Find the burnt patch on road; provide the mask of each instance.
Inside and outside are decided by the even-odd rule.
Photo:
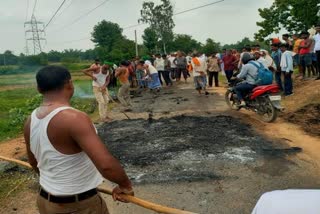
[[[99,129],[99,133],[112,154],[122,162],[133,181],[137,183],[149,183],[166,182],[222,179],[225,175],[219,171],[229,164],[234,165],[254,165],[255,168],[258,160],[275,157],[279,160],[287,164],[287,160],[283,157],[288,154],[286,150],[281,150],[278,145],[276,148],[271,141],[256,133],[253,130],[249,125],[243,123],[238,119],[228,116],[212,116],[208,117],[192,116],[178,116],[171,118],[164,118],[157,120],[141,120],[143,119],[117,121],[102,125]]]

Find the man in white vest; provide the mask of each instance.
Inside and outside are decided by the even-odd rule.
[[[57,66],[47,66],[38,71],[36,77],[38,90],[43,96],[43,102],[32,114],[28,119],[24,128],[24,135],[26,143],[29,162],[35,171],[39,173],[40,177],[40,189],[37,201],[40,214],[72,213],[83,214],[95,213],[98,214],[107,214],[109,213],[105,202],[95,188],[102,183],[104,178],[119,185],[113,189],[113,196],[114,200],[126,201],[120,196],[121,193],[133,195],[132,185],[120,163],[109,152],[106,147],[101,141],[92,122],[87,114],[72,108],[70,105],[70,100],[74,92],[74,88],[69,71],[65,68]]]

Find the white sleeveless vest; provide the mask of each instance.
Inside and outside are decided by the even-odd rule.
[[[54,148],[49,139],[47,133],[48,124],[52,118],[60,112],[67,109],[73,109],[70,107],[59,107],[51,112],[44,119],[38,119],[36,115],[37,108],[31,115],[30,138],[30,145],[31,151],[34,155],[38,163],[38,167],[40,172],[40,186],[52,195],[72,195],[81,193],[97,187],[97,186],[103,182],[103,178],[87,155],[83,152],[71,155],[62,154]]]
[[[99,73],[95,74],[94,72],[93,75],[98,80],[94,81],[93,79],[92,85],[95,87],[101,87],[105,84],[106,80],[106,79],[109,75],[109,71],[107,74],[103,74],[102,71],[102,67],[100,67],[100,69]]]

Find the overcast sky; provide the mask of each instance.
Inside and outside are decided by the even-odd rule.
[[[66,0],[65,4],[58,14],[58,17],[52,21],[46,30],[46,34],[47,44],[43,50],[48,51],[52,49],[57,50],[70,49],[86,49],[93,48],[94,44],[90,40],[90,35],[95,24],[104,19],[110,21],[118,23],[123,28],[137,24],[142,6],[143,0],[110,0],[92,13],[84,18],[79,20],[71,25],[76,19],[103,2],[105,0]],[[272,4],[273,0],[224,0],[223,2],[176,16],[174,18],[176,26],[174,30],[175,33],[192,35],[196,39],[201,42],[205,42],[206,38],[211,38],[223,44],[236,42],[245,37],[253,38],[253,34],[259,30],[255,23],[260,20],[258,9],[268,7]],[[25,43],[24,23],[26,19],[30,20],[33,7],[35,0],[29,0],[29,8],[27,13],[27,6],[28,0],[1,0],[0,15],[0,22],[1,28],[0,39],[0,52],[7,50],[13,50],[16,55],[24,51]],[[63,0],[39,0],[35,9],[35,15],[38,21],[42,21],[46,24]],[[216,0],[172,0],[175,13],[210,3]],[[124,30],[124,34],[130,39],[134,39],[134,29],[136,29],[138,34],[138,41],[142,43],[141,36],[146,25]]]

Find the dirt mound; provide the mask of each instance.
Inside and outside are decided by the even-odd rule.
[[[285,117],[288,121],[299,125],[308,133],[318,136],[320,136],[320,104],[309,104],[300,109],[293,113],[286,115]]]
[[[117,121],[103,125],[99,129],[100,136],[105,142],[110,151],[124,164],[128,174],[135,183],[157,183],[183,181],[193,181],[219,179],[224,176],[219,169],[225,168],[227,164],[234,165],[256,165],[257,161],[268,157],[272,158],[280,156],[287,152],[282,152],[281,147],[277,152],[272,142],[254,132],[250,126],[233,117],[225,116],[202,117],[194,116],[179,116],[172,118],[164,118],[157,120],[141,120],[143,119],[131,120]],[[283,164],[287,161],[283,159]]]

